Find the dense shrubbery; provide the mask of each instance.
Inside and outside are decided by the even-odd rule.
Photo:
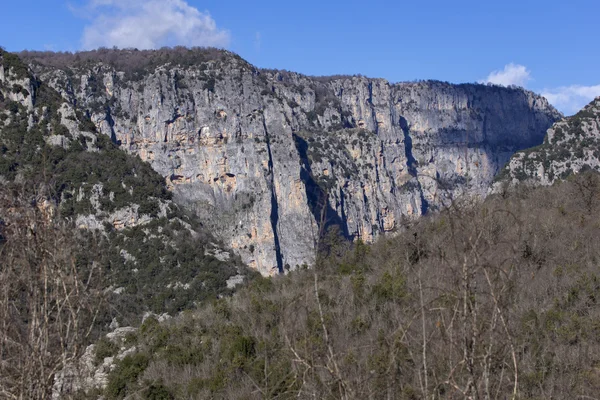
[[[150,214],[157,214],[155,199],[167,200],[171,198],[171,193],[167,191],[163,177],[154,171],[149,164],[142,162],[139,158],[128,155],[113,144],[105,136],[98,136],[99,152],[73,151],[66,151],[64,156],[57,160],[50,160],[53,168],[51,172],[55,175],[57,193],[68,192],[66,207],[70,205],[69,201],[75,201],[70,193],[77,188],[82,187],[89,188],[95,184],[102,184],[105,196],[112,192],[113,198],[102,203],[104,211],[112,211],[131,204],[139,204]]]
[[[330,236],[324,254],[314,270],[302,270],[271,279],[259,279],[230,299],[217,300],[212,306],[164,323],[148,319],[134,338],[140,364],[132,358],[118,368],[136,368],[125,383],[121,375],[112,375],[108,386],[122,389],[107,393],[111,398],[138,397],[140,392],[153,385],[172,398],[370,398],[374,399],[477,398],[592,398],[600,389],[600,377],[597,370],[600,360],[600,309],[597,295],[600,289],[599,248],[600,177],[588,173],[549,188],[529,189],[490,198],[482,205],[453,208],[408,227],[405,233],[369,246],[359,243],[351,246]]]
[[[7,73],[10,71],[17,79],[21,79],[29,77],[29,72],[27,67],[16,54],[9,53],[0,48],[0,61],[2,65]]]
[[[121,315],[118,319],[123,323],[134,323],[148,310],[158,313],[175,313],[187,309],[194,308],[196,304],[231,293],[226,284],[227,279],[244,269],[240,259],[233,259],[225,263],[208,254],[210,236],[200,237],[192,235],[176,218],[171,221],[164,219],[157,219],[148,224],[122,231],[111,231],[108,238],[110,245],[105,256],[100,259],[106,270],[110,271],[109,278],[114,285],[124,289],[112,300]],[[127,252],[126,260],[116,249]]]
[[[72,53],[68,52],[36,52],[26,51],[19,53],[19,56],[28,61],[38,63],[50,67],[64,69],[84,67],[88,67],[99,62],[112,66],[118,70],[125,72],[127,79],[138,80],[148,73],[152,72],[159,66],[167,64],[178,65],[184,67],[201,64],[211,61],[223,61],[230,58],[241,59],[238,55],[224,50],[213,48],[188,48],[179,46],[171,48],[163,48],[159,50],[115,49],[100,48],[96,50]]]

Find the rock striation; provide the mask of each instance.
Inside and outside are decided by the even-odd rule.
[[[463,195],[485,196],[494,176],[516,151],[542,143],[545,131],[562,116],[542,97],[522,89],[468,84],[454,85],[433,80],[393,84],[382,79],[372,79],[360,76],[311,77],[289,72],[258,69],[234,54],[222,50],[178,50],[149,52],[103,50],[73,55],[23,54],[40,76],[72,104],[85,108],[99,131],[111,137],[123,149],[147,162],[166,179],[176,201],[194,210],[207,225],[250,266],[267,275],[312,262],[319,237],[332,225],[337,225],[346,237],[370,242],[380,234],[397,230],[405,219],[412,219],[443,206],[450,200]],[[121,60],[137,58],[142,59],[125,66]]]

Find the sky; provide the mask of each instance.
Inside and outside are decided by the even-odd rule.
[[[2,23],[0,27],[0,45],[9,51],[32,50],[75,51],[104,47],[158,48],[164,46],[213,46],[231,50],[258,67],[284,69],[311,75],[356,74],[387,79],[392,82],[431,79],[453,82],[488,82],[505,85],[518,85],[542,94],[563,113],[571,116],[600,93],[600,21],[600,1],[596,0],[476,0],[395,0],[344,1],[320,0],[285,1],[169,0],[30,0],[25,2],[11,1],[2,5]]]

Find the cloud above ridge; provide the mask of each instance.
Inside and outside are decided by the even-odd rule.
[[[87,5],[87,14],[93,16],[89,24],[85,27],[82,38],[82,48],[87,49],[92,49],[100,47],[108,47],[150,49],[178,45],[191,47],[196,46],[203,46],[226,47],[230,41],[230,35],[228,31],[218,28],[215,21],[208,12],[202,12],[190,5],[184,0],[91,0]]]
[[[505,66],[503,70],[494,71],[489,74],[487,78],[479,81],[481,83],[489,83],[498,85],[509,86],[513,85],[523,87],[525,87],[530,80],[532,80],[530,71],[525,66],[517,64],[511,63]]]
[[[571,115],[576,113],[589,103],[596,97],[600,96],[600,85],[585,86],[579,85],[573,85],[558,88],[543,90],[542,95],[547,98],[550,103],[567,115]]]
[[[583,85],[572,85],[546,89],[542,90],[541,93],[551,104],[566,115],[572,115],[576,113],[593,100],[595,97],[600,96],[600,84],[587,86]],[[490,73],[487,78],[480,80],[479,83],[509,86],[513,85],[527,88],[529,82],[533,80],[531,72],[524,65],[510,63],[505,66],[503,70],[497,70]]]

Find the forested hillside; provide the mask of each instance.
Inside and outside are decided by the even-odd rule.
[[[492,196],[481,204],[456,204],[435,216],[423,218],[395,238],[382,239],[371,247],[358,242],[351,246],[332,235],[321,245],[323,252],[313,269],[296,271],[280,277],[257,280],[231,298],[217,300],[211,306],[162,323],[148,317],[140,328],[119,339],[106,340],[95,347],[96,358],[116,356],[121,359],[102,393],[110,399],[128,398],[305,399],[465,399],[592,399],[600,390],[600,319],[599,294],[600,175],[585,173],[549,187],[533,189],[523,186],[513,192]]]

